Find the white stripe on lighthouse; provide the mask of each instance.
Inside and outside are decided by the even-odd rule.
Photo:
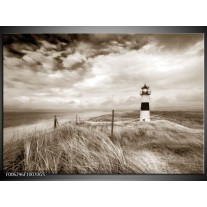
[[[147,95],[142,95],[141,100],[141,102],[148,102],[149,104],[149,96]]]
[[[141,109],[140,114],[140,121],[150,121],[150,111],[149,110],[147,111],[142,111]]]

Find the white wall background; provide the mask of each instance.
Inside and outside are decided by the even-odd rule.
[[[0,19],[1,25],[31,25],[36,26],[40,25],[57,26],[55,25],[64,26],[62,25],[71,26],[99,26],[164,26],[183,25],[188,26],[197,25],[197,26],[206,24],[206,10],[205,1],[201,0],[196,0],[182,1],[176,0],[172,1],[160,0],[153,1],[153,0],[98,0],[54,0],[46,1],[38,0],[34,1],[20,0],[17,1],[13,0],[1,0],[1,6]]]
[[[185,1],[175,0],[170,2],[165,0],[145,0],[141,1],[137,0],[107,0],[101,1],[93,0],[77,0],[71,1],[67,0],[49,1],[35,0],[37,1],[19,0],[1,0],[0,25],[33,26],[64,26],[140,26],[187,26],[198,25],[196,26],[206,25],[206,7],[203,0],[191,1]],[[0,182],[0,200],[1,206],[72,206],[97,206],[102,206],[106,207],[111,206],[130,206],[128,207],[139,206],[166,206],[170,207],[181,206],[205,206],[206,200],[206,182],[108,182],[71,182]]]

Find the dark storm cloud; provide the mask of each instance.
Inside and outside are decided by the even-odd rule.
[[[4,47],[7,51],[6,57],[13,57],[25,60],[24,61],[24,66],[28,65],[32,70],[37,71],[44,71],[51,70],[55,71],[60,70],[75,70],[81,68],[88,69],[86,68],[91,65],[87,63],[89,58],[92,59],[96,58],[98,56],[105,56],[111,54],[116,54],[133,50],[139,50],[150,41],[147,35],[120,35],[114,34],[106,35],[96,34],[98,35],[90,34],[4,34],[3,37],[3,41]],[[64,64],[64,60],[71,56],[76,54],[80,54],[84,57],[81,59],[76,58],[69,66]],[[47,64],[48,69],[44,68]],[[57,53],[55,57],[51,56]]]
[[[90,57],[93,57],[91,58],[101,55],[107,55],[111,53],[120,53],[124,49],[127,51],[134,50],[138,50],[148,43],[148,38],[145,37],[147,36],[141,35],[126,34],[128,35],[121,34],[117,35],[119,34],[102,35],[98,34],[96,35],[89,35],[88,38],[89,42],[92,44],[95,51]]]
[[[9,47],[8,48],[9,53],[18,58],[21,58],[27,53],[21,52],[21,50],[19,50],[14,47],[11,46]]]
[[[36,71],[45,71],[45,64],[51,70],[57,71],[58,70],[70,69],[69,67],[64,67],[63,63],[63,59],[75,52],[75,43],[78,42],[78,39],[83,39],[78,35],[73,34],[69,35],[64,35],[59,34],[55,35],[50,34],[46,34],[38,35],[40,34],[33,35],[25,34],[19,35],[21,34],[5,34],[3,37],[4,51],[6,51],[4,55],[4,59],[13,57],[18,58],[23,60],[22,64],[25,68],[27,65],[29,69]],[[71,69],[74,70],[78,66],[77,62]],[[53,56],[56,52],[57,56]],[[14,62],[11,58],[10,62]],[[67,50],[69,47],[69,51]]]
[[[134,34],[96,34],[98,35],[91,34],[90,36],[89,34],[87,40],[91,42],[92,43],[96,44],[101,45],[116,44],[123,44],[123,45],[127,42],[131,42],[140,44],[141,46],[144,42],[145,44],[148,40],[147,36],[146,35]]]
[[[19,34],[4,34],[3,37],[3,44],[6,49],[10,52],[10,55],[12,55],[15,57],[21,58],[22,57],[27,53],[23,52],[21,51],[23,50],[27,50],[29,51],[37,49],[40,45],[41,45],[36,36],[28,34],[23,34],[25,35]]]
[[[3,37],[3,45],[6,46],[12,45],[13,43],[26,44],[37,45],[35,46],[39,45],[39,41],[38,40],[40,36],[35,35],[31,34],[4,34]]]
[[[62,42],[63,43],[70,44],[74,42],[79,39],[81,39],[80,36],[81,35],[73,34],[69,34],[71,35],[65,34],[4,34],[3,37],[3,44],[6,46],[10,45],[14,43],[25,44],[34,45],[38,47],[39,46],[41,46],[41,41],[44,40],[52,44],[58,44]]]
[[[54,65],[55,65],[53,70],[55,71],[60,70],[67,70],[72,71],[80,69],[86,69],[90,67],[90,64],[85,60],[79,60],[74,63],[69,66],[71,67],[64,66],[63,62],[64,58],[63,59],[62,55],[55,57],[53,61],[54,61]]]
[[[63,34],[44,34],[40,36],[41,41],[42,40],[45,40],[52,44],[57,44],[62,43],[71,44],[75,42],[75,41],[79,39],[79,35],[75,34],[69,34],[71,35]]]
[[[70,68],[71,70],[75,70],[81,68],[86,68],[86,64],[85,66],[86,62],[84,61],[79,61],[81,62],[77,62],[73,64]]]
[[[111,49],[117,47],[124,48],[128,50],[138,50],[148,43],[153,42],[164,49],[182,49],[187,47],[203,39],[203,34],[159,34],[155,35],[125,34],[77,34],[3,34],[3,43],[14,56],[19,54],[20,56],[24,54],[22,54],[21,50],[27,50],[34,51],[42,46],[42,41],[45,41],[56,46],[55,51],[62,51],[62,57],[67,57],[70,53],[64,51],[69,45],[74,54],[78,43],[82,42],[89,43],[95,51],[90,57],[94,57],[97,55],[106,55],[113,51],[115,53],[119,51]]]
[[[97,55],[106,55],[111,53],[109,52],[118,52],[116,51],[110,51],[110,48],[119,46],[120,47],[130,49],[134,49],[138,50],[139,49],[146,44],[148,40],[147,40],[146,36],[142,35],[119,35],[113,34],[109,35],[79,34],[32,34],[34,35],[26,34],[4,34],[3,37],[3,44],[15,57],[16,53],[14,52],[19,51],[21,54],[21,50],[27,50],[34,51],[42,46],[42,41],[45,41],[56,46],[55,51],[62,51],[62,58],[67,56],[71,54],[63,51],[69,46],[74,53],[77,44],[80,42],[90,43],[94,49],[94,53],[90,57],[94,57]],[[49,48],[45,48],[49,50]]]
[[[183,50],[190,47],[198,42],[203,40],[204,37],[203,34],[167,34],[159,34],[157,35],[149,35],[149,39],[150,37],[151,41],[154,41],[158,47],[162,47],[162,49],[167,50]]]
[[[43,41],[47,42],[54,45],[55,47],[55,51],[61,51],[65,49],[69,45],[75,42],[78,37],[77,35],[64,35],[58,34],[54,35],[50,34],[4,34],[3,37],[3,42],[4,48],[6,48],[9,53],[9,56],[13,56],[15,57],[22,58],[26,53],[26,51],[36,51],[42,47],[44,47],[47,51],[51,51],[52,49],[45,46],[42,42]]]
[[[58,56],[54,58],[55,64],[56,66],[56,70],[60,70],[58,69],[64,68],[63,63],[62,56]]]

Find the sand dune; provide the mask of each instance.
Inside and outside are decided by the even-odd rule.
[[[194,129],[172,122],[164,120],[160,120],[149,122],[139,122],[133,120],[130,122],[115,125],[113,138],[111,136],[109,123],[88,121],[79,123],[79,125],[69,124],[50,131],[38,131],[27,134],[17,140],[12,140],[4,145],[4,166],[6,171],[42,171],[50,173],[87,174],[118,174],[173,174],[177,173],[192,174],[202,174],[204,169],[203,165],[204,159],[203,151],[204,133],[203,129]]]

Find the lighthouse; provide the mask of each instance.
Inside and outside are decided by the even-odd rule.
[[[148,86],[145,83],[143,87],[140,88],[142,89],[140,93],[141,97],[141,104],[140,117],[140,121],[150,121],[150,112],[149,101],[150,97],[149,96],[151,95],[151,91],[150,91]]]

